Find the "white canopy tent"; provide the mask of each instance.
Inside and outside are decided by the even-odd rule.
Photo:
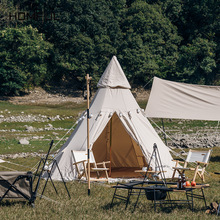
[[[220,121],[220,86],[212,86],[198,85],[182,83],[174,82],[154,77],[154,79],[150,95],[145,111],[147,117],[158,118],[173,118],[182,119],[203,120]]]
[[[169,150],[162,141],[145,116],[134,98],[130,90],[130,86],[120,65],[115,56],[114,56],[100,79],[98,83],[98,90],[90,106],[90,113],[92,116],[90,120],[90,148],[93,152],[96,162],[111,161],[111,168],[118,168],[135,167],[140,168],[146,166],[152,152],[154,143],[156,143],[161,156],[162,163],[167,177],[171,177],[173,162]],[[87,149],[87,134],[86,136],[87,127],[86,112],[81,117],[77,126],[66,142],[61,148],[55,158],[65,180],[72,180],[76,178],[76,174],[73,165],[73,159],[71,155],[71,150],[84,151]],[[56,180],[60,180],[60,176],[56,167],[52,172],[52,178]]]

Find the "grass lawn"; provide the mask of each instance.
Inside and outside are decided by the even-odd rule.
[[[35,204],[35,208],[32,208],[25,203],[16,201],[8,202],[3,202],[0,207],[0,219],[4,220],[13,219],[66,219],[132,219],[217,219],[216,215],[206,215],[203,202],[195,199],[195,211],[193,212],[189,209],[187,205],[176,207],[171,210],[158,208],[155,214],[152,202],[147,200],[145,196],[141,196],[140,202],[134,213],[131,212],[132,205],[135,201],[135,196],[131,198],[131,203],[128,209],[125,211],[123,202],[117,202],[111,210],[110,205],[114,191],[109,184],[91,183],[91,195],[87,196],[87,184],[81,182],[75,181],[73,182],[68,182],[67,185],[71,195],[71,199],[69,199],[62,183],[56,182],[55,184],[59,192],[58,196],[49,182],[44,195],[52,200],[43,199],[37,198]],[[78,104],[67,103],[66,105],[48,106],[40,105],[42,106],[21,106],[13,105],[7,102],[0,102],[0,115],[4,115],[4,117],[9,117],[19,115],[39,115],[39,114],[51,117],[58,115],[64,120],[59,120],[43,122],[36,121],[31,123],[17,122],[4,122],[0,123],[0,154],[12,154],[22,152],[46,152],[49,146],[50,140],[54,139],[56,144],[59,140],[75,122],[79,113],[86,109],[86,103]],[[205,189],[205,193],[208,206],[211,202],[220,201],[220,175],[215,175],[214,172],[220,171],[220,147],[214,147],[209,166],[207,167],[206,182],[210,184],[210,188]],[[7,164],[8,168],[19,170],[29,170],[41,159],[38,157],[27,157],[25,158],[7,159],[12,164]],[[187,122],[186,128],[194,129],[204,125],[199,122]],[[176,120],[165,120],[165,126],[169,128],[178,127]],[[18,144],[18,139],[24,137],[29,137],[30,145],[22,145]],[[25,125],[32,126],[37,130],[30,132],[25,130]],[[53,125],[54,130],[39,129],[45,127],[49,123]],[[206,126],[215,127],[217,122],[207,122]],[[171,196],[177,198],[181,198],[181,193],[175,194],[174,192]],[[44,180],[40,184],[39,194],[42,190]],[[64,143],[65,139],[57,146],[57,149]],[[43,137],[35,140],[34,136]],[[17,166],[13,163],[24,165],[22,166]],[[1,171],[6,169],[0,167]],[[191,176],[187,172],[187,176]],[[60,127],[64,129],[59,130]]]

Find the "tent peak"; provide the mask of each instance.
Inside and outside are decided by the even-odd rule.
[[[113,56],[110,62],[104,72],[99,81],[97,85],[98,88],[102,88],[109,87],[114,88],[119,87],[127,89],[130,89],[131,87],[120,65],[118,61],[116,56]]]

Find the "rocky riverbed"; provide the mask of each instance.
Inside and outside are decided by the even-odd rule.
[[[51,137],[47,137],[47,132],[50,131],[51,135],[56,139],[54,140],[59,140],[59,132],[66,132],[68,129],[61,127],[53,127],[53,122],[59,121],[72,120],[73,124],[76,119],[71,116],[67,116],[61,115],[50,116],[42,114],[26,114],[25,112],[21,111],[15,115],[7,109],[0,109],[0,123],[17,123],[22,125],[17,127],[11,128],[5,127],[0,129],[0,135],[1,133],[0,142],[5,134],[12,134],[16,135],[17,142],[21,145],[30,145],[31,140],[45,140],[49,141]],[[220,126],[212,127],[208,126],[205,122],[203,127],[193,128],[193,130],[188,130],[187,132],[183,132],[184,122],[179,122],[180,124],[176,126],[171,129],[165,129],[167,134],[166,137],[167,145],[171,148],[211,148],[216,146],[220,146]],[[72,102],[79,103],[83,102],[83,97],[78,94],[74,97],[66,96],[62,94],[50,94],[41,89],[37,89],[33,91],[28,95],[21,97],[12,97],[8,100],[14,104],[36,105],[43,104],[59,104],[63,102]],[[8,158],[26,157],[33,156],[31,157],[37,156],[41,157],[43,153],[39,152],[34,152],[30,153],[6,154],[0,156],[1,159]],[[141,99],[147,96],[148,92],[144,95],[140,95],[137,90],[135,93],[137,98]],[[156,130],[165,143],[164,134],[157,127]],[[45,132],[45,135],[43,134],[38,135],[38,133],[42,133]],[[37,122],[39,126],[35,126]]]

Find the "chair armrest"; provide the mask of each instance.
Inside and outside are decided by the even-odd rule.
[[[106,161],[97,163],[95,164],[98,165],[109,164],[111,162],[109,161]]]
[[[209,163],[204,162],[196,161],[197,164],[202,164],[207,165]]]
[[[72,164],[75,165],[77,164],[86,162],[86,160],[81,160],[83,161],[79,161]]]
[[[172,161],[180,163],[185,163],[185,161],[179,160],[172,160]]]

